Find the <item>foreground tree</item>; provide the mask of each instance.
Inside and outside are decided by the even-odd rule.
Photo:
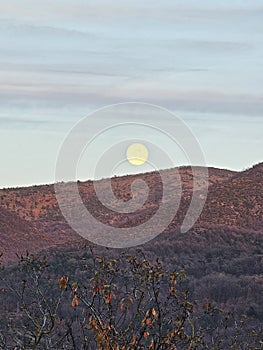
[[[91,250],[85,259],[85,271],[72,280],[70,275],[55,276],[46,259],[28,255],[20,257],[19,272],[11,280],[5,275],[1,283],[3,300],[10,306],[2,313],[0,337],[0,349],[74,349],[121,350],[144,349],[157,350],[224,349],[247,349],[256,350],[262,347],[260,330],[250,329],[244,331],[245,319],[235,320],[229,313],[225,314],[207,302],[200,311],[195,302],[191,300],[185,286],[185,271],[166,271],[159,259],[152,262],[140,250],[135,254],[122,253],[113,259],[98,256]]]

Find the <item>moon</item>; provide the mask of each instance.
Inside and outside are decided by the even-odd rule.
[[[142,165],[147,161],[149,152],[148,151],[147,147],[145,145],[138,143],[133,143],[127,148],[126,153],[126,157],[130,164],[138,166]]]

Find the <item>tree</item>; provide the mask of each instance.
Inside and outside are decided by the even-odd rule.
[[[18,270],[12,276],[5,274],[1,281],[3,301],[10,307],[2,312],[0,338],[0,349],[38,349],[119,350],[148,349],[152,350],[229,349],[245,349],[256,350],[262,347],[260,329],[244,328],[246,322],[245,318],[238,320],[208,302],[200,308],[190,297],[188,292],[184,287],[186,276],[184,271],[171,271],[165,270],[160,260],[150,261],[140,249],[134,254],[122,253],[113,258],[97,256],[91,248],[84,261],[85,270],[79,276],[59,275],[60,271],[53,271],[46,258],[38,258],[32,255],[21,256]]]

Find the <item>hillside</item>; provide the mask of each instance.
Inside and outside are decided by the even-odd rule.
[[[198,300],[197,316],[201,314],[203,309],[208,305],[224,310],[236,320],[244,315],[248,318],[253,330],[260,329],[263,319],[263,233],[262,207],[263,193],[263,164],[258,164],[252,168],[239,173],[209,167],[209,193],[202,215],[192,229],[186,233],[181,233],[179,227],[189,206],[192,194],[193,181],[191,169],[187,166],[179,169],[183,191],[179,210],[174,220],[164,232],[139,248],[147,259],[153,262],[159,259],[168,271],[184,269],[188,278],[180,283],[182,288],[186,288],[191,298]],[[80,237],[69,227],[62,215],[57,203],[53,185],[44,185],[25,188],[7,189],[0,190],[0,242],[5,261],[13,261],[2,273],[0,280],[0,292],[4,302],[0,307],[1,314],[6,315],[5,326],[9,324],[10,314],[17,318],[20,313],[16,308],[17,296],[9,292],[7,286],[11,285],[14,289],[25,278],[24,273],[14,262],[16,252],[31,251],[48,258],[47,283],[45,289],[50,299],[57,293],[57,280],[63,276],[69,276],[70,280],[83,285],[84,281],[89,281],[90,273],[93,262],[90,252],[91,246],[94,253],[106,259],[115,259],[123,252],[138,256],[138,248],[112,249],[94,245]],[[93,181],[78,182],[79,191],[85,204],[98,219],[113,226],[119,227],[140,222],[155,213],[163,190],[159,173],[146,174],[112,178],[112,188],[118,198],[125,201],[131,197],[131,185],[134,180],[142,177],[149,187],[149,196],[142,209],[129,216],[108,211],[97,200]],[[179,184],[173,181],[175,169],[162,171],[171,189],[171,196],[167,201],[172,200],[172,189],[177,189]],[[209,321],[206,314],[201,324],[208,326],[207,331],[213,338],[217,333],[216,329],[212,330],[215,319]],[[71,318],[86,308],[81,302],[77,311],[72,309],[69,302],[65,312]],[[203,187],[203,168],[197,168],[199,189]],[[236,333],[235,322],[227,331],[228,337]],[[106,181],[102,180],[97,183],[103,192],[106,188]],[[247,334],[243,329],[242,337],[246,338]],[[69,205],[66,196],[64,205]]]
[[[236,174],[227,181],[217,184],[210,189],[206,205],[200,219],[199,224],[222,225],[262,231],[263,229],[263,164],[261,163],[248,170]]]
[[[44,233],[42,232],[31,223],[21,218],[15,213],[1,207],[0,208],[0,245],[4,260],[12,260],[16,258],[16,253],[20,254],[25,252],[26,250],[31,251],[36,251],[42,249],[47,243],[47,239]]]
[[[40,185],[42,186],[37,186],[17,188],[0,189],[0,205],[13,211],[17,212],[20,217],[30,221],[38,220],[61,219],[61,214],[58,208],[54,187],[53,185]],[[125,201],[131,197],[130,187],[133,181],[139,178],[144,180],[155,193],[162,187],[160,183],[161,181],[160,176],[153,172],[144,174],[115,177],[112,180],[112,186],[115,192],[116,196]],[[209,183],[210,187],[216,184],[230,179],[236,172],[223,169],[209,168]],[[189,194],[192,190],[192,172],[190,167],[182,167],[178,169],[179,171],[183,192]],[[92,180],[85,182],[79,182],[80,192],[87,198],[94,200],[93,196],[95,196],[94,189]],[[179,184],[174,182],[175,174],[174,176],[175,170],[173,168],[168,170],[162,170],[162,175],[166,177],[170,184],[171,188],[179,186]],[[97,181],[102,188],[105,181],[104,180]],[[202,167],[199,168],[200,178],[202,180]]]
[[[18,246],[23,249],[27,249],[28,245],[22,234],[26,231],[30,235],[30,247],[33,252],[39,245],[44,249],[59,244],[82,240],[67,224],[59,209],[53,185],[44,185],[21,188],[0,189],[0,204],[2,209],[9,214],[9,219],[1,219],[0,226],[2,230],[0,238],[3,246],[8,245],[8,254],[5,254],[9,259],[14,256]],[[209,191],[207,200],[202,214],[195,226],[196,229],[212,228],[241,229],[247,232],[254,231],[262,232],[263,226],[263,167],[261,163],[252,168],[240,173],[222,169],[209,168]],[[89,210],[98,220],[114,227],[124,227],[135,226],[148,220],[158,209],[162,194],[162,185],[160,174],[156,173],[142,174],[118,177],[112,178],[112,186],[115,196],[124,202],[131,198],[131,185],[135,179],[143,179],[149,187],[149,195],[141,210],[136,211],[132,214],[122,214],[106,209],[97,199],[93,181],[78,182],[79,191],[83,201]],[[165,231],[172,232],[176,231],[182,222],[189,206],[192,195],[193,179],[191,167],[180,167],[179,171],[182,187],[182,195],[180,207],[173,221]],[[171,189],[171,195],[168,199],[168,207],[174,192],[181,184],[174,181],[176,168],[161,171],[162,176],[165,176]],[[196,167],[198,174],[198,187],[202,188],[203,168]],[[100,180],[97,184],[104,190],[105,180]],[[65,205],[73,204],[68,202],[65,197]],[[8,243],[5,231],[8,232]],[[16,219],[12,219],[13,214]]]

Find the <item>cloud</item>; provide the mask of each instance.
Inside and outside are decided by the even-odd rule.
[[[11,105],[19,110],[19,106],[23,109],[37,108],[38,105],[41,108],[53,109],[81,107],[95,106],[100,107],[108,104],[132,101],[136,101],[147,102],[160,105],[174,110],[206,113],[231,114],[253,116],[263,116],[263,96],[254,94],[242,94],[221,92],[221,91],[179,90],[171,86],[166,86],[157,82],[148,81],[124,85],[118,88],[111,89],[98,86],[94,87],[84,86],[64,86],[49,88],[48,90],[38,89],[34,86],[20,89],[16,87],[9,91],[5,89],[0,92],[0,102],[3,107],[7,107]]]
[[[234,52],[239,53],[245,50],[250,50],[255,46],[251,43],[245,42],[232,41],[232,40],[228,41],[212,40],[199,40],[179,39],[181,40],[177,40],[169,41],[167,44],[172,48],[173,45],[177,48],[194,50],[195,52],[204,51],[211,51],[216,54],[218,54],[218,52]]]
[[[231,114],[251,116],[263,116],[263,98],[261,95],[251,94],[243,94],[206,90],[179,90],[171,86],[165,87],[165,85],[149,82],[147,83],[140,83],[136,85],[127,87],[116,91],[111,91],[111,97],[115,97],[115,100],[125,101],[130,100],[147,102],[160,105],[174,110],[192,112],[218,114]]]
[[[0,129],[4,129],[9,128],[13,129],[14,128],[20,128],[25,129],[30,128],[34,128],[46,126],[50,124],[50,121],[46,120],[34,119],[22,117],[22,118],[6,116],[7,117],[1,116],[0,117]]]
[[[44,35],[48,35],[60,37],[65,37],[66,35],[69,39],[71,37],[80,39],[83,38],[96,38],[96,34],[95,36],[94,33],[90,33],[86,31],[82,31],[75,29],[64,27],[44,25],[40,22],[31,23],[24,20],[20,16],[14,18],[4,19],[0,17],[0,21],[1,35],[11,35],[15,33],[20,36],[25,36],[27,35],[40,37]],[[1,9],[1,3],[0,6]]]
[[[178,0],[164,0],[161,7],[159,3],[148,1],[144,1],[130,0],[123,2],[115,0],[107,1],[86,2],[77,0],[65,1],[47,0],[42,2],[31,0],[25,0],[22,2],[18,0],[10,0],[7,2],[0,2],[0,8],[1,18],[10,19],[22,20],[33,22],[43,21],[46,22],[50,21],[53,23],[59,21],[77,21],[80,23],[87,20],[101,22],[101,20],[116,20],[120,21],[129,19],[144,20],[145,22],[153,20],[203,21],[226,20],[232,20],[237,17],[260,15],[263,11],[262,2],[253,0],[253,3],[241,1],[236,1],[235,4],[223,1],[217,4],[206,1],[199,1],[198,4],[194,1],[187,1],[183,3]]]
[[[0,38],[0,99],[2,107],[29,111],[38,108],[57,111],[62,108],[83,108],[134,100],[146,101],[185,111],[255,115],[262,115],[262,103],[260,86],[258,78],[260,66],[259,54],[262,49],[262,42],[257,43],[250,39],[253,33],[253,27],[245,25],[244,15],[251,20],[256,13],[262,14],[263,9],[260,2],[256,0],[253,4],[240,1],[230,4],[224,1],[216,5],[204,0],[197,3],[193,0],[185,2],[166,0],[161,5],[158,3],[133,1],[99,1],[95,2],[46,0],[45,2],[11,0],[7,2],[0,2],[1,30],[4,29]],[[229,27],[222,26],[226,17],[230,19],[239,18],[238,26],[229,21],[236,29],[229,32]],[[217,18],[221,22],[213,24],[208,21]],[[204,26],[191,22],[204,20]],[[222,76],[227,78],[222,83]],[[109,25],[105,19],[112,21]]]

